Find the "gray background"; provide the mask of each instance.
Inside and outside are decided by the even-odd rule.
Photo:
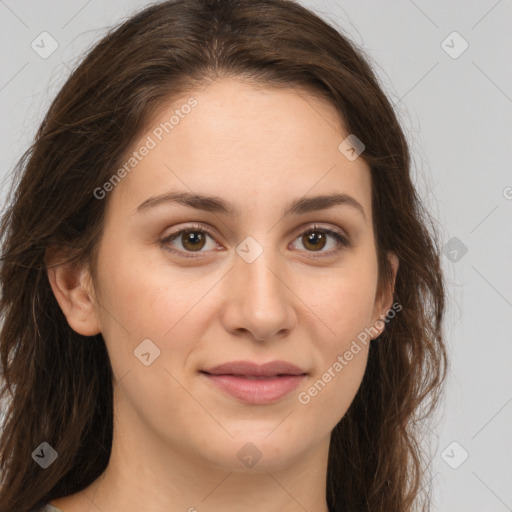
[[[449,301],[446,330],[451,366],[442,408],[430,428],[433,451],[434,510],[455,512],[512,511],[512,342],[512,268],[511,264],[512,154],[512,0],[427,2],[418,0],[388,1],[301,1],[343,31],[369,54],[382,85],[395,104],[411,145],[414,178],[421,196],[441,225],[445,256],[442,261],[448,282]],[[145,1],[60,0],[0,0],[0,96],[1,204],[4,208],[9,171],[28,145],[50,102],[83,52],[103,35],[108,27],[147,5]],[[31,43],[42,45],[40,33],[47,31],[59,46],[48,58],[43,58],[31,48]],[[460,56],[465,40],[469,46]],[[47,51],[51,40],[44,40]]]

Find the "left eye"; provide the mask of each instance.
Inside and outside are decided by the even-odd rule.
[[[343,248],[349,247],[349,242],[342,234],[332,230],[324,228],[313,227],[302,234],[298,238],[306,248],[308,246],[313,248],[313,252],[319,252],[318,249],[323,249],[327,246],[328,236],[335,240],[334,249],[320,252],[330,254],[337,252]]]
[[[161,245],[172,252],[177,253],[186,257],[199,257],[190,253],[196,253],[207,252],[202,250],[207,244],[207,237],[212,238],[212,245],[209,249],[214,249],[219,246],[214,240],[213,235],[202,226],[193,226],[176,232],[161,240]],[[346,237],[336,231],[325,228],[321,228],[314,226],[301,234],[296,240],[300,240],[304,247],[309,248],[308,252],[321,252],[322,255],[326,254],[330,255],[350,246],[349,242]],[[334,248],[329,248],[329,250],[322,250],[327,246],[329,237],[334,239]],[[177,248],[171,242],[177,241],[182,246]]]

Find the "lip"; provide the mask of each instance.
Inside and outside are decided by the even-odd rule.
[[[235,361],[226,363],[201,371],[204,376],[225,392],[246,403],[257,405],[275,403],[293,391],[305,377],[307,373],[295,365],[282,361],[274,361],[260,365],[250,361]]]

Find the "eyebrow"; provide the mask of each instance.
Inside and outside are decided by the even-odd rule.
[[[140,213],[164,204],[178,204],[204,211],[215,213],[224,214],[233,217],[238,217],[241,215],[240,210],[233,205],[218,197],[186,192],[172,192],[148,198],[136,208],[135,213]],[[282,213],[283,218],[292,215],[298,215],[330,208],[339,205],[343,205],[352,207],[361,213],[366,223],[367,220],[364,208],[355,198],[347,194],[341,193],[330,194],[299,198],[294,200],[285,207]]]

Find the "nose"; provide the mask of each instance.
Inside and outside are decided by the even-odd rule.
[[[263,251],[255,261],[249,262],[239,255],[235,255],[234,266],[227,276],[225,302],[221,316],[221,320],[226,330],[238,336],[244,333],[248,333],[257,341],[273,340],[279,336],[285,336],[292,331],[297,321],[296,312],[294,304],[297,299],[293,292],[293,286],[289,273],[276,257],[271,257],[269,249]]]

